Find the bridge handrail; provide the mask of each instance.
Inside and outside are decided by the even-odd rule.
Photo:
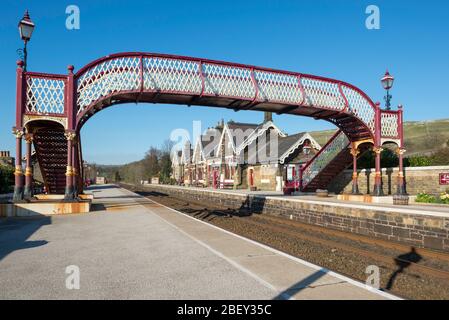
[[[134,90],[141,86],[143,81],[143,90],[154,91],[161,91],[155,82],[159,81],[165,86],[162,91],[191,94],[238,98],[256,103],[264,101],[302,106],[310,106],[343,112],[347,110],[359,118],[373,131],[375,105],[365,93],[349,83],[329,78],[300,73],[206,59],[172,55],[134,52],[111,55],[95,60],[78,71],[75,75],[78,85],[79,113],[93,102],[106,95],[106,91],[101,94],[101,90]],[[96,84],[90,78],[97,77],[106,70],[112,73],[111,68],[118,70],[125,70],[122,78],[113,75],[105,82]],[[136,81],[131,86],[129,79]],[[127,83],[119,83],[125,78]],[[140,70],[142,65],[144,70]],[[159,72],[159,78],[156,73]]]
[[[338,129],[336,132],[320,150],[318,153],[301,168],[301,185],[303,189],[316,177],[321,170],[325,168],[336,155],[346,148],[347,148],[350,142],[344,132]]]
[[[62,116],[66,115],[65,103],[66,97],[66,92],[67,76],[63,75],[32,72],[26,72],[24,76],[25,80],[24,98],[24,113],[28,114],[57,116]]]
[[[343,81],[312,75],[235,63],[173,55],[133,52],[105,56],[90,63],[74,74],[77,85],[77,113],[79,114],[94,102],[111,92],[141,91],[157,92],[162,91],[172,93],[226,97],[247,100],[249,108],[257,103],[266,102],[296,106],[312,107],[348,113],[362,121],[375,137],[375,105],[365,93],[356,87]],[[32,72],[24,72],[25,78],[24,113],[28,114],[66,116],[65,100],[66,96],[67,75]],[[400,135],[399,122],[399,112],[381,110],[381,137],[398,139]]]
[[[381,137],[384,138],[388,138],[399,139],[400,137],[400,130],[401,126],[400,121],[400,116],[399,111],[386,110],[382,110],[381,113]]]

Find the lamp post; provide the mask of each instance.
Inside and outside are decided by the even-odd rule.
[[[28,41],[30,41],[35,25],[34,24],[31,20],[27,9],[22,19],[19,22],[18,26],[21,39],[24,41],[24,48],[18,50],[19,53],[23,53],[24,66],[23,70],[27,72],[27,45]]]
[[[389,94],[389,90],[392,88],[394,81],[394,77],[389,74],[388,69],[385,74],[381,79],[381,83],[383,87],[386,91],[386,96],[384,97],[386,110],[390,110],[391,108],[391,100],[392,96]]]

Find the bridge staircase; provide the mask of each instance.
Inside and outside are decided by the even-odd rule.
[[[306,192],[313,192],[319,189],[327,189],[330,182],[340,173],[352,164],[353,159],[350,152],[351,142],[343,131],[338,130],[316,155],[301,169],[302,182],[301,191]],[[360,156],[368,149],[362,145],[359,156]]]
[[[64,194],[65,190],[66,178],[65,174],[67,163],[67,141],[64,134],[64,129],[57,127],[43,127],[35,132],[33,141],[42,175],[47,192],[53,194]]]

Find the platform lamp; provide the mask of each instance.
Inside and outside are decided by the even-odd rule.
[[[381,79],[381,83],[383,87],[386,91],[386,96],[384,97],[386,110],[390,110],[391,108],[391,100],[392,96],[389,94],[389,90],[392,88],[394,81],[394,77],[389,74],[388,69],[385,74]]]
[[[19,54],[23,54],[24,66],[24,71],[28,70],[27,69],[27,45],[28,41],[30,41],[35,25],[34,24],[31,20],[27,9],[23,17],[20,21],[18,25],[20,35],[21,39],[24,41],[24,47],[25,48],[17,50]]]

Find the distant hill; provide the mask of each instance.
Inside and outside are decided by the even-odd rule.
[[[422,121],[412,121],[404,123],[404,143],[407,151],[406,156],[421,154],[419,155],[427,155],[439,149],[449,146],[449,119],[440,119],[442,120]],[[321,131],[316,131],[310,132],[313,137],[322,145],[324,145],[328,141],[335,131],[336,130],[323,130]]]

